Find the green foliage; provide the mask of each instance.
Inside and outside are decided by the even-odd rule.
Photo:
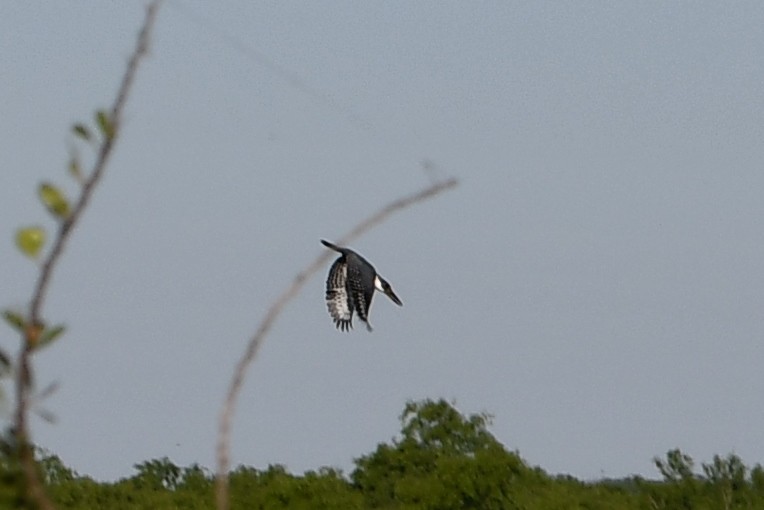
[[[114,124],[110,114],[103,110],[96,111],[96,122],[102,134],[107,141],[113,139],[116,133]]]
[[[42,481],[47,485],[55,485],[75,481],[79,476],[76,472],[65,466],[58,456],[42,451],[38,456],[38,464],[42,473]]]
[[[28,443],[20,442],[13,428],[9,428],[0,433],[0,509],[36,509],[30,498],[27,480],[23,475],[22,469],[19,460],[24,453],[34,454],[34,450],[30,449]],[[57,469],[68,470],[55,458],[44,455],[38,450],[36,455],[44,457],[37,464],[38,476],[43,480],[48,480],[48,468],[51,481]]]
[[[153,490],[167,489],[172,490],[176,489],[179,484],[181,477],[181,469],[173,464],[167,457],[161,459],[157,459],[141,463],[134,466],[139,473],[131,479],[138,488],[146,488]]]
[[[92,137],[90,131],[87,126],[81,123],[77,123],[72,126],[72,132],[77,136],[81,138],[86,141],[90,141]]]
[[[665,461],[659,458],[654,458],[654,463],[664,478],[668,482],[691,482],[694,480],[693,467],[693,461],[689,456],[684,454],[678,449],[668,451]]]
[[[380,444],[372,454],[356,459],[356,468],[351,477],[355,487],[364,494],[367,506],[374,508],[417,508],[421,509],[480,508],[486,509],[515,507],[512,493],[522,479],[534,484],[540,478],[517,455],[506,451],[487,429],[490,419],[484,414],[465,417],[444,400],[434,401],[427,400],[419,403],[408,402],[401,416],[401,438],[390,445]]]
[[[403,442],[415,444],[424,449],[451,455],[456,454],[474,455],[476,452],[498,443],[487,430],[491,417],[486,414],[472,415],[468,417],[463,416],[451,405],[442,399],[436,402],[429,400],[421,402],[407,402],[401,417]]]
[[[41,201],[52,215],[58,219],[65,219],[69,216],[70,210],[69,202],[61,190],[54,185],[43,181],[38,188],[38,194]]]
[[[68,165],[68,172],[75,180],[81,184],[83,183],[84,179],[80,162],[78,157],[74,153],[70,158]]]
[[[17,332],[22,333],[25,329],[25,324],[26,322],[22,314],[11,310],[5,310],[3,313],[3,317],[10,326],[17,330]]]
[[[36,226],[21,227],[16,231],[15,241],[18,249],[26,256],[33,259],[36,259],[45,243],[46,237],[45,231],[42,227]]]
[[[39,349],[46,346],[50,344],[63,334],[66,329],[64,325],[55,325],[57,326],[48,327],[44,328],[40,335],[39,340],[35,348]]]
[[[12,363],[10,357],[4,350],[0,349],[0,378],[4,377],[9,375],[12,367]]]
[[[644,484],[642,493],[654,509],[691,509],[695,510],[732,509],[764,509],[764,472],[759,464],[749,470],[738,456],[731,454],[725,458],[715,455],[712,462],[701,464],[703,475],[696,473],[693,468],[694,464],[691,458],[676,448],[668,452],[665,460],[655,458],[655,463],[664,478],[664,483]]]
[[[277,465],[261,471],[246,467],[240,467],[230,474],[231,504],[232,508],[292,509],[298,510],[321,509],[363,509],[361,494],[356,493],[338,470],[323,468],[316,472],[310,471],[301,477],[289,474],[283,466]]]
[[[263,470],[240,466],[229,474],[231,509],[289,510],[370,509],[401,510],[451,509],[594,510],[743,510],[764,510],[764,469],[760,464],[748,469],[737,455],[714,456],[711,462],[701,464],[699,474],[691,457],[676,448],[654,462],[663,480],[646,480],[638,477],[585,483],[570,476],[549,476],[541,469],[528,466],[517,454],[506,450],[487,429],[491,419],[485,414],[464,416],[445,400],[408,403],[401,416],[401,433],[396,439],[359,458],[349,480],[337,469],[323,468],[297,476],[278,464]],[[133,476],[111,483],[97,482],[70,469],[55,455],[37,450],[39,474],[57,508],[64,510],[162,510],[167,509],[214,510],[214,475],[197,464],[182,468],[165,457],[136,464]],[[0,508],[29,508],[29,502],[23,499],[24,480],[13,452],[17,447],[11,432],[0,437]]]

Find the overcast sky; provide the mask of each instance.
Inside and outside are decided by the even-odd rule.
[[[160,13],[148,60],[140,70],[115,156],[53,279],[44,317],[69,325],[65,337],[37,357],[39,385],[60,381],[60,390],[45,402],[58,423],[33,422],[34,439],[81,473],[108,480],[132,475],[132,464],[164,456],[183,466],[195,462],[213,468],[217,419],[232,370],[270,301],[322,250],[319,238],[335,239],[376,207],[430,183],[421,162],[432,161],[437,176],[460,178],[458,189],[404,212],[352,244],[393,284],[403,308],[378,295],[371,311],[373,334],[358,325],[351,334],[336,331],[323,303],[325,271],[313,278],[277,322],[247,378],[234,423],[233,462],[262,468],[277,462],[296,472],[328,465],[351,470],[353,458],[370,452],[399,431],[398,416],[407,400],[445,397],[466,413],[486,411],[495,415],[492,432],[506,447],[547,471],[581,477],[659,476],[650,459],[677,446],[700,462],[735,451],[748,465],[764,461],[764,220],[764,5],[756,2],[273,2],[169,0]],[[111,103],[143,17],[144,2],[75,2],[4,2],[0,11],[0,179],[0,306],[22,308],[30,297],[37,267],[14,249],[12,238],[18,225],[54,225],[35,197],[39,181],[52,180],[74,195],[76,186],[66,173],[72,125]],[[17,338],[3,325],[0,344],[15,353]]]

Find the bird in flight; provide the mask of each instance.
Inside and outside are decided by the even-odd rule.
[[[375,290],[382,292],[398,305],[402,307],[402,303],[396,295],[388,282],[378,275],[374,267],[359,254],[347,248],[339,247],[325,240],[320,240],[325,246],[341,254],[331,266],[326,284],[326,301],[328,311],[338,329],[342,331],[349,331],[353,326],[352,322],[353,312],[357,313],[359,318],[366,323],[367,331],[373,331],[368,319],[371,303]]]

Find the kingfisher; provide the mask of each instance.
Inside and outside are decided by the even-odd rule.
[[[397,297],[389,283],[380,276],[369,262],[351,249],[339,247],[325,240],[320,240],[323,245],[341,254],[331,266],[326,283],[326,300],[328,311],[334,321],[336,328],[342,331],[348,331],[353,328],[352,319],[354,310],[360,319],[365,322],[368,332],[373,329],[368,320],[369,312],[375,289],[386,294],[397,306],[402,306],[401,300]]]

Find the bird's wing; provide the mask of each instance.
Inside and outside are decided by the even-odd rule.
[[[347,331],[352,328],[353,302],[348,296],[346,289],[347,271],[347,265],[343,257],[339,257],[333,264],[330,269],[326,284],[326,302],[328,311],[335,323],[336,327],[342,331]]]
[[[373,282],[364,282],[362,271],[355,266],[351,265],[347,271],[347,282],[346,287],[352,303],[360,319],[367,323],[367,330],[371,331],[372,328],[368,320],[369,311],[374,292]]]

